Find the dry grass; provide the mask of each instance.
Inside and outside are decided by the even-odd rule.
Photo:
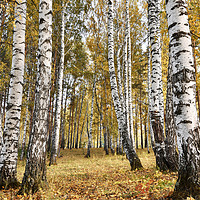
[[[61,156],[58,160],[58,164],[53,166],[48,167],[47,177],[49,187],[39,191],[36,194],[28,196],[16,196],[16,191],[12,190],[6,191],[0,191],[0,195],[1,199],[47,199],[51,200],[56,199],[158,199],[167,195],[173,191],[174,186],[177,177],[175,173],[162,173],[155,169],[155,158],[152,152],[148,155],[147,150],[138,150],[137,152],[144,167],[142,170],[130,171],[129,163],[125,156],[114,156],[112,155],[106,156],[103,149],[91,149],[91,158],[85,158],[86,149],[73,149],[61,151]],[[20,161],[18,168],[18,177],[21,182],[24,173],[25,161]]]

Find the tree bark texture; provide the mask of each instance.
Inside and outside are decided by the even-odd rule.
[[[131,44],[130,27],[129,10],[129,0],[126,0],[126,29],[127,47],[127,56],[128,74],[128,106],[129,110],[130,130],[130,137],[133,147],[135,148],[134,134],[133,131],[133,118],[132,101],[132,73],[131,56]]]
[[[92,131],[93,117],[94,102],[95,89],[96,81],[96,77],[95,75],[94,80],[92,94],[92,100],[91,107],[90,122],[90,127],[88,135],[88,144],[87,153],[86,157],[90,157],[90,149],[92,145]]]
[[[116,114],[118,122],[118,126],[121,134],[122,134],[122,143],[126,154],[131,166],[131,170],[142,167],[141,163],[133,147],[128,134],[128,129],[126,119],[126,111],[123,113],[121,104],[120,104],[117,86],[117,82],[115,73],[114,60],[114,50],[113,31],[113,2],[112,0],[108,0],[108,63],[110,76],[110,80],[112,97]]]
[[[22,100],[23,86],[24,71],[25,59],[25,41],[26,19],[26,10],[27,6],[26,4],[26,0],[17,0],[15,7],[15,16],[13,36],[13,42],[12,63],[10,75],[10,81],[8,98],[6,114],[4,134],[4,144],[2,150],[0,154],[0,185],[5,187],[14,186],[17,182],[17,170],[18,148],[18,140],[20,128],[20,121]]]
[[[22,181],[22,185],[19,193],[33,193],[37,191],[41,186],[42,182],[46,182],[46,155],[47,133],[48,104],[50,99],[51,70],[52,52],[52,0],[40,0],[39,7],[39,41],[38,70],[36,86],[35,103],[34,108],[33,127],[30,136],[28,148],[27,159],[24,176]]]
[[[155,145],[153,149],[156,157],[156,163],[157,167],[161,170],[167,170],[168,168],[166,164],[164,154],[165,154],[164,135],[164,126],[163,128],[164,122],[164,114],[162,106],[163,106],[162,98],[161,97],[163,93],[162,90],[162,83],[161,85],[162,77],[161,61],[160,30],[160,1],[158,0],[148,0],[149,30],[150,34],[151,54],[152,65],[151,86],[151,110],[150,112],[151,116],[151,120],[152,130],[154,135]]]
[[[62,2],[63,9],[62,10],[61,35],[61,53],[60,64],[58,68],[58,78],[57,91],[56,106],[55,117],[54,128],[54,132],[52,140],[52,145],[50,161],[50,165],[52,164],[56,164],[56,159],[58,155],[59,141],[60,130],[61,118],[61,106],[62,96],[63,80],[64,62],[64,53],[65,55],[64,49],[65,45],[64,44],[65,23],[65,18],[64,14],[65,10],[64,3]]]
[[[22,147],[21,151],[20,160],[23,160],[24,155],[25,151],[26,143],[26,137],[27,133],[26,129],[27,127],[28,113],[28,109],[29,95],[30,89],[28,89],[27,102],[26,109],[26,113],[24,121],[24,128],[23,132],[24,130],[22,142]]]
[[[178,179],[175,188],[174,196],[179,196],[184,198],[188,195],[192,195],[196,199],[200,199],[200,144],[200,136],[199,123],[197,115],[196,100],[196,86],[195,73],[194,60],[192,51],[192,47],[191,36],[189,27],[188,18],[187,5],[185,0],[180,1],[176,0],[166,0],[166,7],[168,24],[168,28],[170,41],[169,45],[170,51],[170,61],[172,65],[173,94],[174,115],[179,155],[179,160]]]
[[[167,162],[168,168],[171,171],[177,171],[178,169],[178,153],[176,149],[176,136],[174,120],[173,98],[172,83],[172,67],[169,59],[168,73],[167,82],[167,86],[166,105],[166,117],[165,128],[166,132],[165,145],[166,154],[165,157]]]

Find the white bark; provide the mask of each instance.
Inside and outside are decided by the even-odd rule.
[[[58,70],[58,80],[57,91],[56,106],[55,117],[54,128],[54,132],[52,140],[52,144],[51,157],[50,164],[55,164],[58,153],[59,143],[60,128],[61,120],[61,113],[62,89],[63,78],[64,62],[64,57],[65,53],[64,48],[65,47],[64,42],[65,24],[65,20],[64,13],[65,9],[63,1],[62,4],[63,8],[62,11],[62,15],[61,34],[61,53],[60,64]]]
[[[15,13],[14,29],[13,36],[13,44],[12,63],[10,75],[10,80],[9,91],[6,114],[4,134],[4,148],[5,152],[1,152],[1,156],[0,165],[0,179],[1,185],[7,184],[11,184],[17,181],[17,170],[18,148],[18,141],[20,121],[21,109],[22,102],[23,82],[24,73],[25,57],[25,40],[26,18],[26,0],[16,0]]]
[[[125,116],[126,116],[126,111],[123,113],[121,104],[120,104],[117,86],[117,82],[115,73],[114,60],[114,50],[113,31],[113,2],[112,0],[108,0],[108,63],[110,76],[110,80],[112,97],[116,114],[118,123],[118,127],[122,136],[123,142],[123,146],[131,166],[131,169],[141,168],[142,166],[140,161],[135,151],[134,150],[131,142],[128,135],[128,129]]]
[[[150,34],[149,25],[148,28],[148,106],[147,123],[147,132],[148,134],[150,130],[151,144],[153,148],[155,142],[154,139],[154,135],[152,130],[151,117],[151,113],[150,113],[152,106],[152,101],[151,97],[152,99],[151,92],[151,60],[150,43]],[[148,25],[149,23],[149,16],[148,18]]]
[[[88,136],[88,144],[87,155],[85,156],[90,157],[90,149],[92,145],[92,130],[93,116],[94,101],[95,86],[96,84],[96,77],[95,75],[94,80],[92,94],[92,100],[91,107],[90,122],[90,126]]]
[[[196,100],[196,88],[195,71],[193,55],[192,48],[191,36],[189,27],[187,9],[187,5],[185,0],[181,1],[173,0],[166,0],[166,6],[170,44],[169,42],[170,52],[170,59],[172,66],[173,94],[174,115],[177,139],[178,148],[179,152],[179,163],[178,180],[175,187],[175,191],[179,194],[182,193],[192,195],[195,199],[199,199],[200,189],[200,147],[199,143],[200,139],[200,132],[198,119],[197,115]]]
[[[27,102],[26,109],[26,113],[24,121],[24,131],[23,129],[24,134],[23,132],[22,146],[20,158],[20,160],[22,160],[24,156],[24,152],[26,144],[26,132],[27,134],[26,130],[27,126],[28,114],[28,108],[29,96],[30,90],[28,87]]]
[[[34,110],[33,125],[32,130],[30,136],[28,149],[27,160],[25,171],[20,192],[32,193],[36,192],[39,188],[42,181],[46,181],[46,154],[47,132],[48,104],[50,99],[51,70],[52,52],[52,0],[40,0],[39,9],[39,45],[38,64],[38,70],[36,86],[35,101]]]
[[[129,98],[128,93],[129,95],[128,91],[129,93],[128,80],[128,69],[127,54],[127,34],[125,34],[124,43],[124,50],[123,48],[124,52],[124,98],[125,102],[124,106],[125,105],[126,115],[126,119],[128,135],[131,139],[130,134],[130,126],[129,111]]]
[[[156,157],[156,163],[157,167],[161,170],[167,170],[168,168],[166,164],[164,156],[165,152],[164,137],[164,120],[163,99],[162,94],[163,96],[162,87],[162,76],[161,59],[160,26],[160,0],[149,0],[148,3],[148,18],[149,16],[148,22],[150,35],[151,51],[152,70],[151,83],[151,109],[150,113],[151,115],[150,120],[151,118],[151,124],[154,137],[155,144],[152,143],[154,152]]]
[[[126,0],[126,26],[127,44],[127,55],[128,73],[128,83],[129,81],[128,88],[128,103],[130,122],[130,136],[133,147],[135,148],[134,134],[133,129],[133,116],[132,99],[132,80],[131,57],[131,45],[130,28],[129,10],[129,0]]]

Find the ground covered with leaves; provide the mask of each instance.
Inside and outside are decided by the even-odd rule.
[[[27,196],[26,194],[18,196],[16,195],[17,191],[12,189],[6,191],[2,190],[0,192],[1,199],[47,199],[51,200],[56,199],[128,199],[164,199],[173,192],[173,190],[177,177],[177,173],[171,173],[167,172],[163,173],[159,172],[155,167],[155,158],[152,151],[149,155],[146,149],[137,151],[143,165],[144,169],[140,170],[130,171],[130,166],[126,156],[110,155],[106,156],[103,149],[91,149],[91,158],[85,158],[86,149],[74,149],[70,150],[61,150],[61,156],[58,160],[57,165],[48,166],[47,176],[48,180],[48,187],[43,188],[35,194]],[[25,161],[19,161],[18,174],[19,181],[21,181],[24,173]]]

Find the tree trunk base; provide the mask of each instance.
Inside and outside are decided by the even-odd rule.
[[[134,161],[131,163],[131,171],[138,169],[144,168],[143,167],[138,157],[136,157],[132,160]]]
[[[53,165],[57,165],[56,158],[58,156],[54,155],[51,155],[50,162],[49,161],[49,166]]]
[[[2,179],[1,181],[0,179],[0,189],[4,189],[7,190],[11,188],[15,189],[19,187],[21,183],[16,179],[10,181],[4,180],[6,179]]]
[[[26,183],[22,184],[22,186],[18,192],[17,194],[20,195],[22,195],[26,193],[27,194],[33,194],[37,192],[40,188],[47,188],[48,186],[48,184],[46,180],[44,181],[39,181],[33,180],[33,184],[30,177],[29,181],[27,178]]]
[[[176,183],[173,195],[171,196],[175,199],[186,199],[186,198],[191,196],[196,200],[200,200],[200,184],[198,183],[193,183],[188,176],[182,177],[179,176],[179,177]]]

